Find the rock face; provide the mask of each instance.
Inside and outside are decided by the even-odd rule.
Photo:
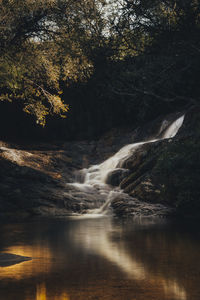
[[[142,202],[157,203],[166,205],[174,209],[174,212],[183,216],[200,217],[200,188],[199,184],[200,180],[200,138],[200,107],[195,107],[186,112],[185,120],[183,125],[175,138],[166,140],[159,141],[155,143],[146,144],[135,151],[133,155],[124,162],[122,167],[128,169],[130,173],[120,183],[120,187],[129,195]],[[131,201],[124,201],[124,210],[130,210],[130,205]],[[117,209],[115,203],[113,208]]]
[[[121,217],[125,217],[129,216],[134,217],[142,217],[140,216],[146,217],[150,217],[148,216],[155,217],[165,217],[170,215],[174,213],[174,209],[158,203],[159,204],[154,204],[147,202],[138,200],[137,198],[129,197],[131,196],[117,195],[112,202],[111,206],[117,216]]]
[[[81,195],[76,195],[77,191],[72,187],[66,185],[67,182],[73,182],[75,179],[74,171],[87,165],[88,157],[92,153],[94,146],[83,142],[77,143],[66,143],[58,146],[44,145],[30,146],[31,149],[19,149],[3,144],[0,147],[0,218],[14,217],[18,218],[27,217],[34,215],[60,216],[82,211],[89,208],[96,207],[96,202],[88,195],[86,202]]]
[[[123,145],[129,141],[134,132],[121,133],[123,137],[120,139],[118,130],[114,130],[112,136],[111,132],[104,136],[98,141],[86,141],[48,144],[26,145],[13,145],[0,142],[0,219],[5,218],[24,218],[37,215],[48,216],[61,216],[85,211],[85,210],[99,207],[105,199],[96,195],[79,190],[74,186],[66,183],[74,183],[77,179],[77,171],[87,168],[93,164],[99,163],[106,159],[120,149]]]
[[[119,186],[121,181],[130,174],[129,170],[120,168],[118,169],[116,169],[108,174],[106,181],[106,183],[111,185],[114,186]]]
[[[140,200],[147,201],[153,203],[158,203],[160,198],[161,190],[161,186],[159,181],[155,180],[155,176],[152,176],[152,171],[156,164],[161,151],[164,149],[162,148],[168,145],[168,141],[160,141],[158,142],[144,145],[136,151],[132,157],[125,161],[123,167],[130,169],[130,175],[123,179],[121,183],[120,182],[120,187],[127,193],[131,196],[135,197]]]

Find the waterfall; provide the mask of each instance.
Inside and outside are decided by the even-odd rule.
[[[109,173],[110,173],[116,169],[120,169],[124,161],[128,158],[140,147],[145,144],[153,143],[157,141],[165,139],[172,138],[176,135],[183,123],[184,119],[184,115],[177,119],[163,131],[162,137],[158,139],[154,139],[147,141],[140,142],[127,145],[122,148],[115,154],[111,157],[106,160],[102,163],[98,165],[94,165],[87,169],[80,170],[84,178],[83,183],[76,182],[71,184],[79,190],[88,193],[97,193],[104,197],[105,201],[103,205],[98,209],[91,210],[89,213],[98,214],[105,214],[107,211],[112,200],[118,195],[124,192],[118,188],[111,188],[106,182],[107,177]],[[163,128],[163,123],[160,127]],[[162,121],[166,123],[166,121]]]
[[[184,115],[180,117],[176,120],[168,127],[164,133],[164,134],[162,138],[163,139],[172,138],[176,135],[183,123],[185,115],[184,117]]]

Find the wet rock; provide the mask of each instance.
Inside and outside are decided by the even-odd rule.
[[[119,186],[122,180],[130,174],[130,171],[126,169],[116,169],[114,170],[107,175],[106,183],[111,185],[114,186]]]
[[[129,168],[130,174],[124,178],[120,185],[126,193],[142,202],[163,204],[171,207],[175,209],[177,214],[187,216],[200,216],[200,191],[198,183],[200,179],[199,175],[200,161],[199,151],[200,147],[199,139],[200,131],[200,108],[193,108],[186,115],[183,125],[177,135],[173,138],[157,142],[152,144],[144,145],[134,153],[124,162],[123,166]]]
[[[143,177],[137,186],[130,191],[129,194],[130,195],[134,197],[136,196],[136,197],[142,201],[144,201],[152,203],[159,203],[160,200],[161,202],[161,193],[162,187],[153,182],[152,183],[152,179],[150,175],[149,176],[145,175],[147,176]]]
[[[111,204],[111,206],[113,209],[114,213],[118,216],[122,217],[133,216],[149,217],[158,216],[166,216],[170,214],[174,211],[170,208],[161,204],[154,204],[148,203],[144,201],[141,201],[137,199],[124,194],[121,194],[114,198],[114,199]]]

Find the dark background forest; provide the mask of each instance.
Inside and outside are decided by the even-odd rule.
[[[131,0],[116,1],[90,0],[75,1],[71,0],[19,1],[1,0],[0,23],[1,28],[0,39],[0,133],[3,140],[39,140],[46,141],[54,139],[94,139],[111,129],[117,127],[135,127],[162,115],[179,110],[183,110],[199,103],[200,87],[199,83],[200,73],[200,4],[198,0],[147,0],[143,1]]]

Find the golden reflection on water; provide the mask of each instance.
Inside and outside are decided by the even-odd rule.
[[[40,244],[32,246],[25,245],[21,246],[12,246],[8,248],[7,248],[5,252],[23,256],[27,256],[33,258],[32,260],[23,262],[21,263],[6,267],[2,268],[1,267],[0,275],[0,279],[7,278],[13,278],[17,280],[20,280],[28,277],[35,276],[49,272],[51,267],[50,260],[52,257],[51,250],[47,247],[45,247]]]
[[[156,298],[148,298],[159,300],[165,299],[182,300],[189,300],[185,288],[178,282],[176,278],[165,276],[165,273],[156,273],[149,269],[148,265],[134,253],[134,246],[131,252],[127,248],[126,240],[119,238],[124,235],[121,227],[113,227],[111,220],[106,220],[104,225],[98,225],[98,222],[93,224],[93,220],[83,222],[75,221],[71,229],[67,229],[68,235],[67,243],[73,245],[72,249],[76,249],[88,255],[94,255],[105,260],[113,266],[117,267],[120,272],[124,273],[130,282],[136,282],[136,285],[140,286],[144,294],[146,288],[150,292],[157,294]],[[35,294],[30,295],[22,300],[65,300],[76,299],[72,293],[77,292],[79,288],[78,280],[74,291],[66,280],[66,285],[59,285],[58,292],[53,289],[52,285],[47,284],[43,278],[45,273],[45,278],[52,278],[52,283],[54,280],[54,274],[62,273],[65,277],[63,270],[68,273],[68,265],[67,254],[63,249],[62,256],[56,247],[53,251],[49,244],[40,241],[38,244],[30,245],[20,245],[8,247],[5,252],[19,255],[32,257],[33,260],[25,262],[4,268],[0,268],[0,280],[5,278],[15,280],[21,280],[37,278]],[[112,279],[107,282],[109,287],[102,286],[107,292],[109,288],[114,290]],[[99,283],[94,281],[93,285],[94,293],[98,293]],[[92,271],[86,264],[85,276],[88,276],[87,272],[95,273],[95,266]],[[77,299],[87,299],[87,293],[85,292]],[[107,299],[111,300],[114,298],[106,298],[106,294],[101,298],[91,298],[94,299]],[[61,245],[67,241],[61,240]],[[112,237],[117,235],[118,239]],[[117,272],[115,269],[110,272]],[[121,299],[120,296],[114,299]],[[162,298],[164,294],[166,298]],[[79,260],[78,256],[76,259]]]
[[[70,300],[70,299],[66,292],[62,292],[61,295],[56,295],[52,297],[51,295],[50,298],[47,294],[47,290],[46,285],[45,283],[40,283],[42,284],[38,284],[36,288],[36,296],[35,300]],[[30,298],[25,299],[28,300],[30,300]]]
[[[47,300],[47,295],[46,286],[43,282],[42,284],[38,284],[36,288],[36,300]]]

